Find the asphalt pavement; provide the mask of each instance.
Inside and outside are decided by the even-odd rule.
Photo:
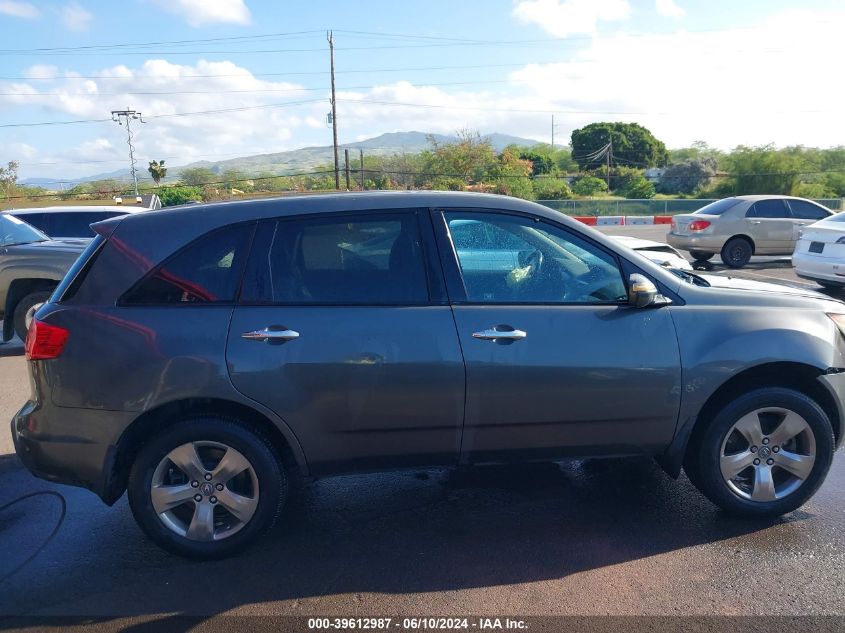
[[[78,616],[81,631],[92,617],[116,631],[172,622],[179,615],[197,616],[202,623],[231,631],[284,626],[257,616],[322,616],[597,615],[747,615],[765,631],[781,628],[762,616],[845,615],[845,461],[839,456],[819,493],[804,508],[781,519],[752,521],[733,518],[714,508],[686,479],[672,480],[648,459],[616,459],[455,470],[441,469],[333,478],[312,483],[274,532],[238,558],[206,563],[190,562],[163,552],[147,540],[133,522],[125,497],[110,509],[86,490],[50,484],[30,476],[11,452],[8,430],[0,431],[0,506],[38,490],[59,493],[28,498],[0,511],[0,630],[33,624],[10,616]],[[24,401],[29,388],[20,341],[0,347],[0,420],[8,421]],[[754,261],[741,275],[766,276],[796,283],[786,260]],[[664,227],[625,227],[624,234],[663,240]]]

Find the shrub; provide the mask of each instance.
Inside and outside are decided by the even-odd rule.
[[[604,180],[591,176],[583,176],[574,182],[572,188],[573,193],[582,196],[593,196],[599,193],[607,192],[608,189],[607,184]]]
[[[565,180],[553,178],[537,178],[534,182],[534,191],[536,199],[541,200],[557,200],[570,199],[573,193]]]
[[[203,192],[201,188],[197,186],[177,186],[175,187],[163,187],[158,190],[157,193],[163,207],[179,205],[192,201],[203,201]]]
[[[639,177],[628,182],[622,192],[625,198],[632,199],[649,199],[655,197],[655,188],[653,183],[643,177]]]

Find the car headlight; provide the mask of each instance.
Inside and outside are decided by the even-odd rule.
[[[829,318],[835,323],[843,337],[845,337],[845,314],[839,313],[826,313]]]

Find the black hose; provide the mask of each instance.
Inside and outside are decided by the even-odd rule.
[[[51,496],[56,497],[59,501],[61,506],[61,510],[59,518],[55,526],[42,544],[28,557],[9,572],[0,577],[0,584],[12,577],[36,558],[39,553],[50,543],[57,534],[64,521],[66,515],[67,505],[66,501],[62,495],[54,491],[38,491],[21,496],[1,506],[0,511],[1,512],[24,500],[38,496]]]

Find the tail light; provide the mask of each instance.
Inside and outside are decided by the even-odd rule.
[[[711,225],[711,221],[701,220],[695,220],[689,224],[689,230],[694,231],[699,231],[703,230],[707,228]]]
[[[671,228],[673,231],[676,227],[676,221],[674,217],[672,217],[670,223]]]
[[[70,333],[67,329],[45,323],[37,319],[33,319],[28,330],[25,343],[25,353],[27,360],[44,360],[57,358],[61,353]]]

